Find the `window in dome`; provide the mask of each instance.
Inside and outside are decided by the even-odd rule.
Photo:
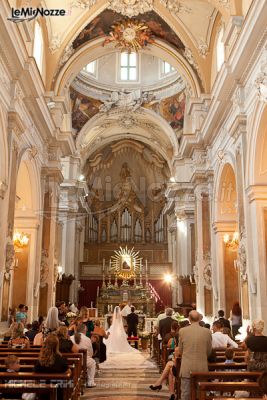
[[[120,56],[120,80],[125,81],[136,81],[137,79],[137,54],[135,53],[121,53]]]
[[[40,72],[41,73],[42,73],[43,55],[43,41],[42,30],[40,24],[36,21],[35,23],[34,38],[33,55],[35,59]]]
[[[222,27],[218,35],[217,42],[217,49],[216,47],[217,53],[217,71],[219,71],[221,67],[224,62],[225,58],[224,45],[223,40],[222,42],[224,32]]]
[[[94,76],[96,76],[96,61],[92,61],[94,62],[91,62],[88,64],[83,68],[85,72],[86,72]]]
[[[161,67],[161,76],[165,76],[174,72],[175,70],[175,69],[172,65],[165,61],[161,60],[160,59]]]

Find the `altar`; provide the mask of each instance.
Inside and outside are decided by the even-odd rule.
[[[115,251],[115,255],[111,257],[111,258],[106,269],[105,260],[103,260],[103,277],[102,286],[97,294],[97,306],[99,315],[103,316],[113,311],[114,307],[120,305],[125,305],[129,302],[134,306],[139,313],[152,318],[155,314],[155,300],[151,286],[148,281],[147,266],[147,262],[145,265],[145,272],[143,275],[143,265],[142,260],[139,256],[139,252],[134,252],[134,249],[128,250],[127,247],[123,250],[121,247],[119,251]]]

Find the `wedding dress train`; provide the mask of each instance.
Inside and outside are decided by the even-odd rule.
[[[136,349],[129,345],[126,333],[123,324],[122,316],[118,305],[114,310],[112,324],[110,328],[110,334],[108,339],[103,340],[106,346],[107,352],[107,360],[103,363],[100,364],[100,368],[107,369],[129,369],[136,368],[140,369],[151,368],[155,368],[155,365],[151,362],[147,361],[140,351]]]

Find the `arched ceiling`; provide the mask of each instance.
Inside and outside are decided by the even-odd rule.
[[[190,51],[204,78],[206,91],[208,88],[208,75],[212,58],[212,37],[217,18],[222,19],[225,24],[231,15],[242,15],[242,2],[248,3],[252,0],[150,0],[145,2],[151,4],[151,9],[161,17],[169,26],[180,40],[184,47]],[[49,59],[49,66],[47,69],[47,87],[50,88],[55,74],[59,67],[58,63],[62,61],[62,57],[68,57],[66,51],[91,21],[98,17],[101,12],[113,5],[115,10],[119,9],[118,5],[124,4],[128,4],[130,0],[110,0],[108,1],[100,0],[61,0],[60,6],[69,11],[67,16],[63,18],[52,17],[46,18],[48,45],[49,49],[47,56]],[[141,0],[133,0],[129,3],[140,9]],[[47,7],[53,8],[54,4],[53,0],[46,0],[45,3]]]

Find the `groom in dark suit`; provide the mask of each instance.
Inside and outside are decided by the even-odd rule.
[[[138,316],[134,311],[135,311],[135,307],[133,306],[131,306],[131,313],[127,315],[126,319],[127,321],[128,329],[127,334],[128,332],[128,337],[132,336],[137,337]],[[135,342],[135,348],[139,349],[138,348],[138,342]]]

